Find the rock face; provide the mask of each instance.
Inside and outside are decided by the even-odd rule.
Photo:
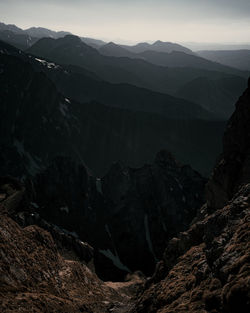
[[[126,272],[141,270],[148,275],[152,274],[156,262],[161,256],[168,240],[179,231],[184,230],[195,216],[198,209],[203,203],[204,188],[206,180],[188,166],[179,165],[168,151],[162,151],[157,154],[154,164],[135,169],[126,167],[119,163],[113,165],[107,175],[102,178],[95,178],[88,173],[83,165],[79,165],[69,158],[61,157],[54,160],[48,168],[36,175],[26,186],[30,203],[33,203],[32,210],[40,214],[42,218],[50,221],[92,245],[95,249],[95,264],[97,273],[105,280],[109,279],[116,280],[123,279]]]
[[[92,313],[115,312],[119,313],[127,312],[131,304],[129,301],[129,297],[143,281],[139,276],[130,277],[130,281],[119,285],[103,282],[84,264],[74,260],[67,255],[62,255],[59,251],[52,238],[50,233],[41,228],[34,225],[22,228],[7,215],[6,209],[9,205],[5,201],[13,201],[15,197],[17,208],[20,204],[20,190],[5,180],[5,184],[1,186],[1,196],[0,209],[0,292],[1,313],[11,312],[87,312]],[[11,195],[5,192],[11,191]]]
[[[250,224],[249,220],[250,210],[250,185],[247,185],[238,193],[230,204],[195,224],[186,232],[180,234],[179,238],[173,238],[169,243],[165,252],[163,261],[158,265],[157,271],[152,279],[147,283],[151,286],[147,288],[139,299],[136,308],[133,312],[198,312],[249,312],[250,304],[250,282],[249,278],[250,272],[249,266],[250,256],[249,244],[250,236]]]
[[[249,165],[250,149],[249,132],[250,94],[248,88],[236,105],[236,110],[229,122],[224,137],[224,149],[208,185],[208,202],[200,211],[195,221],[187,231],[182,233],[170,240],[164,254],[163,260],[159,262],[152,278],[147,281],[144,290],[132,312],[142,313],[159,312],[229,312],[249,312],[250,308],[250,249],[249,245],[250,239],[250,184]]]
[[[214,208],[220,208],[224,206],[228,200],[230,200],[239,187],[241,185],[249,182],[250,172],[250,112],[249,108],[250,104],[250,80],[249,78],[248,88],[240,98],[236,104],[236,110],[231,117],[224,135],[223,144],[223,152],[214,170],[207,189],[208,193],[207,197],[208,201],[208,206]]]
[[[114,164],[108,173],[101,181],[101,187],[107,208],[105,214],[106,227],[112,240],[113,248],[111,251],[117,251],[120,258],[130,270],[141,270],[148,275],[152,273],[155,263],[161,256],[167,241],[177,232],[186,228],[196,214],[198,208],[203,201],[203,191],[205,180],[188,166],[183,166],[178,164],[171,154],[166,151],[162,151],[157,154],[154,163],[137,169],[127,168],[118,163]]]

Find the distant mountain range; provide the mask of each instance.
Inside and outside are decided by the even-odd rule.
[[[59,39],[44,38],[35,43],[27,52],[40,58],[47,59],[59,64],[70,65],[74,65],[95,73],[100,78],[111,83],[126,83],[158,92],[165,93],[175,96],[186,98],[178,91],[184,86],[191,83],[200,77],[204,77],[214,82],[215,85],[220,80],[230,78],[238,82],[237,84],[228,86],[227,83],[222,91],[219,84],[217,88],[220,94],[219,99],[223,99],[224,103],[228,108],[223,112],[218,105],[217,97],[210,105],[210,112],[221,118],[227,118],[229,114],[233,111],[233,104],[237,99],[239,92],[238,85],[240,81],[241,88],[241,92],[245,89],[247,72],[242,71],[205,60],[199,57],[185,54],[181,52],[174,52],[171,54],[164,54],[164,60],[169,62],[174,59],[176,65],[178,58],[182,63],[183,67],[169,67],[157,65],[149,62],[142,59],[123,57],[104,56],[95,49],[82,42],[79,37],[69,35]],[[199,104],[205,108],[206,104],[207,95],[204,95],[204,99],[194,97],[195,102]],[[148,51],[149,55],[159,54],[159,52]],[[184,66],[185,63],[190,66]]]
[[[223,131],[224,121],[232,112],[238,96],[245,89],[248,72],[243,71],[208,60],[196,55],[186,48],[176,44],[160,42],[149,44],[143,43],[130,48],[89,38],[82,38],[62,32],[55,32],[41,28],[32,28],[25,31],[13,25],[0,24],[0,38],[6,39],[0,45],[1,50],[8,62],[13,62],[23,69],[23,75],[33,75],[40,72],[41,87],[36,87],[43,89],[44,76],[48,82],[44,84],[53,86],[51,93],[55,99],[67,99],[72,103],[73,115],[77,118],[81,135],[75,135],[74,139],[57,139],[57,130],[63,127],[56,122],[46,135],[52,137],[58,142],[77,142],[76,146],[84,143],[81,151],[73,152],[69,145],[66,149],[85,162],[97,175],[101,175],[107,171],[111,163],[119,159],[133,166],[137,166],[152,159],[155,153],[163,147],[167,147],[172,152],[184,163],[190,163],[195,168],[207,175],[220,148],[220,137]],[[56,100],[56,106],[60,112],[61,102],[63,108],[69,104],[66,100]],[[36,156],[45,162],[45,156],[36,151]],[[69,128],[64,125],[72,136],[75,122]],[[14,41],[17,50],[4,42]],[[19,62],[27,63],[30,73],[26,73],[25,66]],[[17,82],[11,78],[10,83],[11,89]],[[102,162],[98,157],[102,150]],[[34,142],[26,145],[37,146]],[[31,36],[50,36],[40,38]],[[9,70],[14,75],[15,69]],[[200,158],[201,153],[206,157]],[[143,47],[150,50],[143,51]],[[35,86],[33,91],[35,98]],[[63,155],[67,152],[63,149]],[[170,49],[181,49],[176,51]]]
[[[167,147],[171,151],[184,163],[190,163],[206,175],[213,164],[215,157],[220,150],[220,140],[225,125],[225,121],[216,121],[212,115],[196,104],[165,95],[128,85],[111,84],[104,82],[90,72],[74,66],[63,66],[32,57],[6,44],[1,42],[1,64],[5,64],[0,70],[6,74],[0,76],[0,81],[4,91],[1,97],[2,134],[1,147],[1,158],[8,158],[9,169],[0,169],[4,172],[8,170],[12,175],[17,176],[24,172],[30,174],[43,167],[56,155],[67,155],[81,161],[98,175],[102,175],[108,170],[111,163],[120,160],[134,167],[152,160],[156,152],[163,147]]]
[[[243,70],[250,70],[250,50],[248,50],[244,49],[245,50],[233,50],[229,51],[225,50],[212,51],[207,50],[203,51],[198,51],[197,54],[204,58],[208,59],[215,62],[219,62],[219,63],[237,68]],[[250,49],[250,45],[249,44],[249,49]]]
[[[163,42],[159,40],[152,44],[146,43],[148,42],[139,43],[133,46],[123,45],[120,46],[132,52],[136,53],[140,53],[146,51],[153,51],[169,53],[173,51],[179,51],[190,54],[193,54],[193,52],[189,49],[176,43],[168,42]]]

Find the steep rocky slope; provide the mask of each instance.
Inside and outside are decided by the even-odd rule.
[[[56,40],[49,38],[44,38],[35,43],[27,52],[40,58],[44,58],[60,64],[79,66],[93,72],[104,80],[113,83],[126,83],[163,93],[172,95],[182,86],[192,80],[199,77],[206,77],[212,79],[216,79],[235,75],[247,78],[248,73],[238,70],[230,68],[219,69],[215,71],[214,68],[210,70],[199,68],[186,68],[184,67],[170,68],[153,64],[140,59],[122,58],[101,55],[96,49],[92,48],[81,41],[78,37],[69,35]]]
[[[172,156],[164,150],[157,154],[155,162],[151,165],[146,165],[140,168],[130,168],[118,163],[114,164],[106,175],[101,179],[90,176],[83,165],[76,163],[68,158],[57,158],[44,170],[33,177],[31,183],[27,186],[30,202],[36,204],[30,209],[38,213],[47,220],[73,233],[89,243],[95,248],[95,263],[97,272],[103,279],[122,280],[128,272],[141,270],[148,275],[152,274],[156,262],[161,256],[168,240],[179,231],[184,230],[195,216],[198,209],[204,201],[204,186],[206,181],[189,166],[179,165]]]
[[[250,248],[249,244],[250,240],[250,180],[249,169],[250,143],[249,139],[250,129],[249,117],[250,111],[250,94],[248,88],[236,104],[236,109],[228,124],[224,138],[224,147],[223,152],[215,168],[208,185],[208,203],[202,207],[195,221],[187,231],[180,233],[178,237],[172,239],[167,246],[162,261],[158,263],[155,274],[147,283],[143,292],[132,312],[224,312],[249,312],[250,306]]]
[[[102,282],[84,263],[72,258],[72,254],[59,252],[58,247],[53,240],[49,232],[34,225],[22,228],[10,217],[22,206],[23,196],[23,191],[12,179],[1,179],[0,194],[1,197],[0,208],[0,308],[2,313],[13,312],[86,312],[92,313],[115,312],[119,313],[127,312],[131,305],[130,300],[131,296],[138,288],[143,281],[138,275],[131,276],[128,281],[122,284],[108,283]]]

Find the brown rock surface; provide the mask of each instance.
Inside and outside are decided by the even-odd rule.
[[[39,227],[34,225],[22,228],[11,218],[7,215],[6,206],[11,199],[15,199],[15,195],[20,202],[20,190],[16,190],[10,195],[5,195],[4,199],[0,204],[0,312],[92,312],[92,313],[115,312],[120,313],[127,312],[132,305],[130,299],[133,294],[137,291],[139,285],[143,282],[143,278],[137,277],[128,282],[116,286],[111,283],[101,281],[85,264],[75,261],[66,259],[59,253],[56,245],[49,232]],[[0,193],[3,195],[3,188]]]
[[[248,88],[239,99],[236,105],[236,109],[229,121],[223,139],[223,152],[218,161],[207,187],[207,194],[208,206],[212,208],[221,208],[232,198],[238,187],[242,184],[249,182],[250,172],[250,78]]]
[[[163,260],[158,265],[152,278],[147,281],[145,288],[131,312],[137,313],[204,312],[223,313],[230,312],[245,313],[250,312],[250,173],[250,89],[248,88],[236,104],[236,109],[227,126],[224,138],[224,149],[208,184],[208,193],[207,204],[202,207],[196,219],[187,231],[180,233],[178,237],[170,240],[164,254]]]
[[[213,214],[208,216],[203,220],[192,226],[185,234],[181,234],[180,237],[172,240],[166,250],[164,257],[165,270],[161,273],[155,273],[155,281],[149,282],[150,286],[144,292],[138,302],[136,308],[133,312],[157,312],[161,313],[176,312],[249,312],[250,304],[250,197],[250,184],[242,189],[231,203]],[[200,240],[200,244],[193,245],[192,231],[196,227],[200,228],[200,233],[196,238],[197,244]],[[182,238],[186,237],[186,241]]]

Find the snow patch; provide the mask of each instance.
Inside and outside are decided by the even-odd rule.
[[[59,66],[54,63],[50,62],[48,62],[45,60],[37,58],[34,59],[39,62],[44,66],[45,66],[50,69],[55,68],[59,68]]]
[[[105,229],[108,234],[110,238],[112,238],[110,230],[108,225],[106,223],[105,225]]]
[[[42,161],[40,159],[36,157],[32,157],[29,152],[25,151],[25,149],[23,143],[17,140],[14,140],[13,144],[16,148],[20,156],[26,158],[26,159],[28,162],[28,166],[26,167],[30,175],[34,176],[36,174],[41,170],[41,166],[37,163]]]
[[[60,105],[59,109],[62,115],[67,116],[68,108],[66,104],[64,103],[60,103]]]
[[[144,223],[146,238],[148,245],[150,251],[154,257],[155,261],[156,259],[154,252],[152,243],[149,229],[148,219],[148,215],[146,213],[144,216]]]
[[[175,179],[175,180],[177,183],[180,189],[183,190],[183,187],[179,180],[176,178]]]
[[[98,192],[102,194],[103,194],[102,189],[102,183],[100,178],[96,178],[96,187]]]
[[[61,207],[60,210],[62,212],[64,212],[68,214],[69,213],[69,209],[66,205],[65,207]]]
[[[166,233],[167,232],[167,228],[165,223],[162,219],[162,223],[163,229]]]
[[[30,203],[34,208],[38,209],[39,207],[39,205],[38,204],[34,202],[30,202]]]
[[[110,250],[111,249],[105,250],[100,250],[99,248],[99,252],[101,253],[112,261],[115,266],[120,269],[128,272],[131,272],[128,267],[123,264],[120,259],[117,253],[115,256]]]

